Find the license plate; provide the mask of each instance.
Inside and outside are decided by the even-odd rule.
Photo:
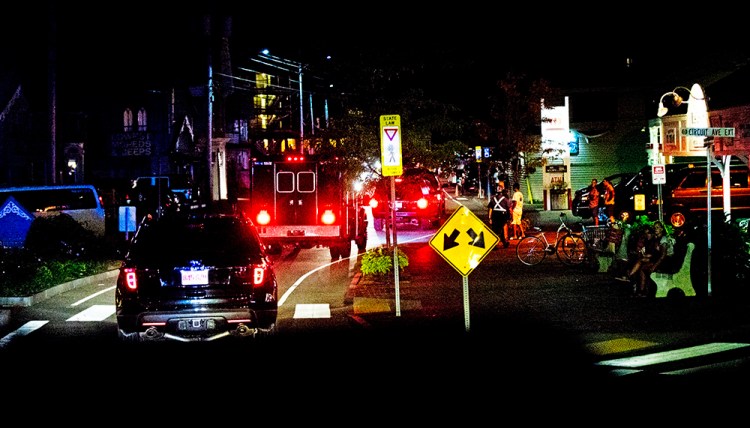
[[[203,269],[201,270],[181,270],[181,281],[182,285],[204,285],[208,284],[208,269]]]
[[[184,331],[191,332],[213,330],[216,328],[216,321],[212,319],[205,319],[197,318],[195,319],[189,319],[179,320],[177,323],[177,329],[180,331]]]

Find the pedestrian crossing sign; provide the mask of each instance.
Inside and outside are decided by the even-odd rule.
[[[381,154],[382,176],[399,176],[403,174],[402,151],[401,144],[400,115],[380,115],[381,143]]]

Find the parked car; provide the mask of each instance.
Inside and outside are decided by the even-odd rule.
[[[198,214],[184,215],[173,212],[143,223],[136,232],[121,266],[117,280],[115,296],[118,337],[127,342],[178,340],[183,342],[196,341],[208,341],[230,337],[239,338],[269,335],[275,331],[278,305],[277,293],[278,287],[274,270],[253,223],[248,219],[233,215],[213,214]]]
[[[657,219],[659,215],[659,206],[664,204],[665,199],[669,196],[670,189],[674,187],[679,178],[678,172],[691,165],[688,163],[665,164],[665,169],[666,183],[659,185],[653,183],[652,170],[652,166],[645,166],[638,171],[634,176],[619,186],[616,190],[616,196],[615,211],[618,216],[623,212],[627,212],[631,217],[636,216],[645,215],[650,218]],[[661,186],[661,199],[658,195]]]
[[[397,225],[405,225],[427,229],[435,227],[446,217],[446,206],[445,195],[441,188],[435,189],[430,182],[418,176],[410,177],[400,176],[395,179],[395,197],[394,206]],[[372,209],[375,230],[383,230],[390,216],[389,202],[391,189],[390,176],[377,181],[367,203]]]
[[[685,167],[675,175],[675,184],[664,199],[664,218],[674,227],[681,227],[690,222],[705,221],[708,208],[708,189],[706,166]],[[733,165],[729,169],[731,214],[747,217],[750,212],[750,177],[748,165]],[[722,176],[720,171],[715,165],[712,169],[711,196],[711,212],[723,218],[724,208],[723,193],[724,193]]]
[[[592,214],[589,205],[589,197],[590,185],[575,191],[572,206],[571,213],[576,216],[580,217],[584,219],[592,218]],[[617,202],[620,191],[624,184],[629,181],[636,173],[619,173],[605,177],[604,179],[609,180],[615,188],[616,202]],[[604,192],[603,180],[598,183],[597,187],[599,191],[600,197],[599,206],[603,208],[604,204],[603,196]],[[606,216],[605,216],[599,220],[602,221],[606,221]]]

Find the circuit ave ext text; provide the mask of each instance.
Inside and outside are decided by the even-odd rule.
[[[686,128],[681,131],[682,135],[686,136],[701,137],[720,137],[733,138],[735,135],[735,128]]]

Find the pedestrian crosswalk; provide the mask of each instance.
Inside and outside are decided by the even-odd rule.
[[[93,305],[78,312],[64,321],[69,322],[101,322],[113,316],[116,310],[115,305]],[[331,318],[330,304],[296,304],[293,318],[298,319],[316,319]],[[27,335],[41,328],[45,325],[49,323],[49,320],[33,320],[27,322],[19,328],[9,333],[0,339],[0,349],[8,346],[16,338]]]

